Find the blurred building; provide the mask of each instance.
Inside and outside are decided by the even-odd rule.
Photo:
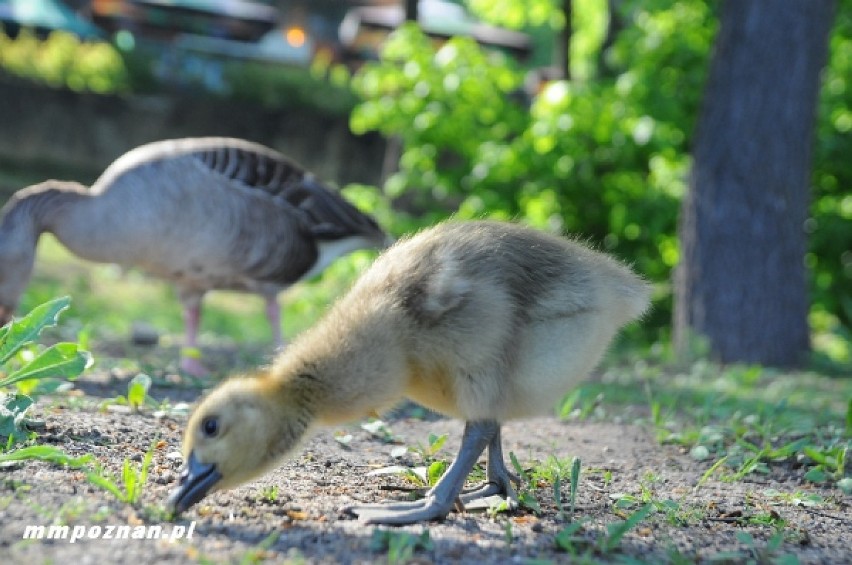
[[[21,28],[32,28],[43,37],[53,30],[66,30],[84,39],[108,39],[129,56],[151,60],[146,65],[158,82],[174,86],[199,85],[210,91],[226,93],[230,90],[224,67],[235,60],[306,68],[320,52],[324,61],[346,62],[352,68],[377,57],[381,45],[388,35],[406,19],[402,0],[0,0],[0,20],[9,35],[16,35]],[[483,45],[506,52],[523,61],[531,50],[531,39],[525,34],[484,24],[469,15],[461,5],[447,0],[418,0],[418,23],[437,43],[458,35],[472,37]]]

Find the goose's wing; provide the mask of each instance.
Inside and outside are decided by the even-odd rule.
[[[309,221],[311,233],[320,240],[334,240],[359,236],[375,239],[380,242],[384,239],[384,234],[372,217],[363,213],[336,192],[326,187],[309,175],[298,182],[286,187],[280,195],[283,199],[305,213]]]
[[[192,153],[209,170],[249,188],[261,190],[271,195],[279,202],[292,207],[299,212],[313,236],[321,240],[334,240],[360,236],[382,241],[385,236],[372,217],[364,214],[346,200],[337,192],[322,184],[298,165],[280,154],[263,146],[240,140],[219,139]]]
[[[190,145],[190,155],[196,159],[211,172],[221,175],[248,188],[261,190],[273,196],[278,196],[289,186],[299,182],[306,176],[305,170],[297,164],[284,156],[266,147],[242,140],[226,138],[198,138],[194,148]]]

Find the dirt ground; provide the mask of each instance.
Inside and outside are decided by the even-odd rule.
[[[367,475],[370,471],[393,465],[417,465],[416,455],[392,456],[393,449],[425,443],[430,433],[450,436],[439,455],[448,459],[458,447],[462,426],[459,422],[405,410],[385,419],[392,441],[369,433],[358,425],[321,431],[289,462],[255,482],[232,491],[213,494],[174,523],[162,522],[155,511],[175,484],[181,463],[178,455],[185,418],[180,412],[162,415],[152,407],[134,415],[121,406],[104,410],[99,404],[126,391],[128,375],[94,372],[78,381],[72,394],[41,400],[32,416],[40,421],[38,443],[57,446],[74,456],[90,453],[117,477],[126,458],[138,467],[147,448],[159,437],[150,474],[139,503],[131,507],[88,481],[82,471],[34,460],[0,467],[0,563],[251,563],[259,561],[305,563],[383,563],[406,554],[376,543],[376,530],[420,535],[427,530],[431,544],[412,553],[415,563],[645,562],[650,563],[733,562],[784,563],[795,557],[802,563],[852,563],[852,499],[836,490],[823,490],[803,483],[788,469],[773,467],[771,474],[750,477],[738,482],[722,482],[712,477],[695,489],[711,463],[696,461],[677,447],[658,445],[650,431],[638,425],[601,422],[565,423],[551,417],[505,425],[504,452],[513,452],[522,463],[546,460],[549,456],[581,458],[583,470],[578,490],[575,519],[585,520],[572,545],[579,556],[557,550],[556,535],[571,522],[558,511],[551,486],[542,482],[534,491],[542,509],[539,515],[523,508],[512,513],[453,512],[444,522],[393,528],[366,526],[340,511],[347,504],[405,497],[413,484],[398,475]],[[604,548],[608,525],[620,523],[628,513],[613,506],[617,492],[660,503],[668,498],[676,502],[677,511],[665,512],[664,507],[629,531],[613,549]],[[168,534],[174,526],[192,527],[192,539],[87,539],[94,527],[159,525]],[[84,526],[86,539],[23,539],[27,525]],[[199,387],[155,386],[150,393],[157,400],[169,399],[172,406],[197,399]],[[816,494],[824,501],[815,507],[781,498],[772,492]],[[766,546],[783,521],[784,543],[775,549]],[[352,436],[348,443],[335,440],[335,433]],[[568,486],[562,489],[563,506],[567,508]]]

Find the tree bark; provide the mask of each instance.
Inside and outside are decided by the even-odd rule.
[[[706,338],[713,358],[722,362],[741,362],[794,367],[806,360],[809,349],[808,300],[804,259],[806,248],[804,225],[808,211],[812,137],[814,129],[820,72],[826,60],[828,38],[834,13],[834,0],[727,0],[722,6],[720,26],[695,136],[692,173],[680,217],[681,262],[675,276],[674,340],[677,352],[686,354],[693,334]]]
[[[419,15],[419,0],[405,0],[404,6],[405,12],[405,17],[406,21],[410,21],[417,22]]]
[[[571,79],[571,55],[570,50],[573,31],[573,8],[572,4],[573,0],[561,0],[561,9],[564,20],[564,27],[556,36],[554,42],[552,60],[552,66],[558,74],[551,79]]]

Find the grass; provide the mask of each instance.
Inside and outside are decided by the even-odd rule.
[[[111,473],[99,465],[86,473],[87,480],[94,485],[112,494],[120,501],[132,505],[138,502],[147,481],[148,473],[153,459],[153,455],[158,443],[155,438],[138,468],[128,459],[124,458],[121,476],[117,478]]]
[[[751,475],[769,473],[773,467],[781,465],[798,468],[806,481],[834,486],[848,493],[852,487],[850,479],[852,450],[852,379],[831,377],[811,372],[784,372],[753,366],[720,367],[702,360],[682,369],[663,363],[654,364],[639,361],[626,365],[612,366],[598,381],[585,384],[567,397],[560,413],[567,419],[601,418],[625,420],[648,424],[653,428],[660,443],[683,446],[697,461],[707,461],[708,471],[696,486],[701,487],[711,476],[724,481],[739,481]]]

